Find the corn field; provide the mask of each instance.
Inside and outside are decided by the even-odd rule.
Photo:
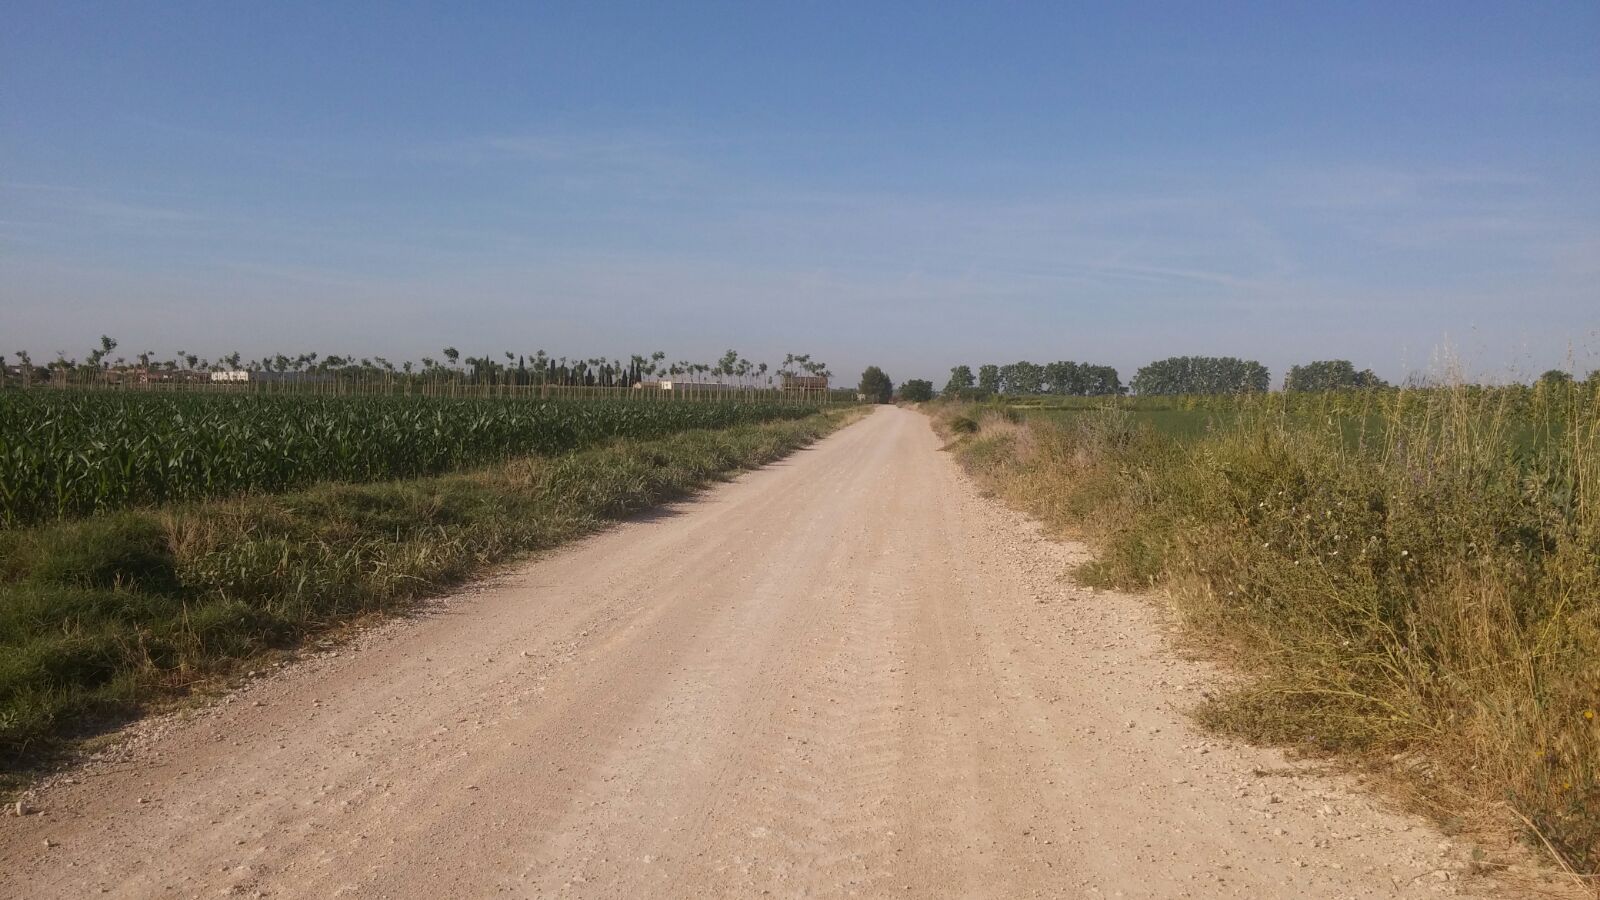
[[[817,407],[790,402],[646,403],[607,400],[455,399],[404,397],[229,396],[56,391],[0,391],[0,524],[11,526],[133,507],[260,491],[281,491],[320,481],[360,482],[427,475],[522,455],[559,453],[617,438],[653,439],[684,430],[803,417]]]

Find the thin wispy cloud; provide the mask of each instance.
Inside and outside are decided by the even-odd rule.
[[[16,221],[36,226],[69,219],[88,220],[103,225],[137,227],[175,223],[196,223],[205,221],[210,217],[195,210],[144,203],[118,198],[86,188],[66,185],[11,182],[0,184],[0,198],[10,193],[13,199],[6,206],[24,213]]]

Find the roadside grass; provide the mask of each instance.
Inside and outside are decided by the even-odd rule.
[[[319,485],[297,492],[108,514],[88,519],[0,532],[0,774],[16,785],[32,770],[63,757],[77,743],[238,671],[250,661],[361,617],[396,613],[498,563],[596,531],[610,520],[689,494],[730,473],[774,461],[834,430],[855,414],[838,410],[801,419],[682,432],[653,441],[626,440],[563,455],[527,457],[469,472],[402,481]]]
[[[1088,540],[1099,552],[1081,576],[1103,587],[1161,590],[1193,635],[1248,676],[1197,711],[1202,723],[1249,738],[1319,754],[1342,754],[1391,773],[1442,821],[1491,820],[1513,827],[1572,871],[1592,875],[1600,863],[1600,395],[1579,385],[1533,399],[1511,392],[1453,389],[1373,394],[1345,416],[1312,416],[1274,396],[1234,402],[1233,414],[1202,433],[1178,437],[1137,422],[1131,411],[1112,408],[1049,421],[967,407],[945,409],[939,418],[976,420],[980,427],[951,446],[1004,499]]]
[[[1067,424],[1080,418],[1101,416],[1110,409],[1115,409],[1130,422],[1140,426],[1146,426],[1159,434],[1178,439],[1192,439],[1232,423],[1236,416],[1235,411],[1203,409],[1122,409],[1115,407],[1023,407],[1028,417]]]
[[[1359,444],[1365,436],[1382,432],[1396,412],[1415,419],[1442,394],[1451,394],[1457,403],[1468,403],[1480,409],[1493,408],[1508,430],[1501,436],[1512,439],[1521,449],[1531,449],[1556,436],[1567,417],[1563,402],[1570,394],[1564,386],[1514,385],[1495,387],[1464,385],[1455,388],[1400,391],[1381,389],[1281,393],[1267,397],[1243,395],[1114,396],[1092,397],[1045,395],[1023,395],[991,398],[984,407],[1000,406],[1031,418],[1065,422],[1115,411],[1125,414],[1129,421],[1169,437],[1189,440],[1238,426],[1240,417],[1263,405],[1270,405],[1288,424],[1306,426],[1335,424],[1352,447]]]

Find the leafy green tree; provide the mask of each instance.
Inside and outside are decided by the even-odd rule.
[[[1045,364],[1042,379],[1044,390],[1049,393],[1060,395],[1079,395],[1083,393],[1083,386],[1085,365],[1070,361],[1058,361]]]
[[[1044,365],[1042,373],[1043,391],[1054,394],[1078,396],[1097,396],[1122,394],[1124,390],[1115,367],[1068,361],[1058,361]]]
[[[1291,367],[1285,378],[1284,389],[1288,391],[1315,392],[1349,389],[1361,389],[1387,387],[1386,383],[1369,369],[1357,371],[1349,360],[1324,360]]]
[[[1205,394],[1231,394],[1267,391],[1270,385],[1270,375],[1267,369],[1257,361],[1226,357],[1173,357],[1148,364],[1137,372],[1130,386],[1136,393],[1150,395]]]
[[[118,344],[117,340],[103,334],[100,339],[100,347],[91,351],[85,359],[86,367],[96,369],[110,366],[106,361],[110,353],[115,349]]]
[[[1044,368],[1028,361],[1020,361],[1015,363],[1001,366],[999,368],[1001,391],[1006,394],[1019,395],[1028,395],[1041,393],[1044,379]]]
[[[1564,370],[1556,369],[1551,369],[1541,374],[1538,380],[1538,384],[1553,385],[1562,385],[1571,383],[1573,379],[1572,375]]]
[[[719,380],[732,377],[736,374],[739,358],[737,351],[729,348],[711,370],[711,374],[717,376]]]
[[[942,393],[949,397],[955,397],[972,390],[975,384],[975,379],[971,368],[966,365],[959,365],[952,368],[949,380]]]
[[[924,402],[932,399],[934,395],[933,385],[931,381],[920,379],[911,379],[903,383],[900,390],[901,399],[908,402]]]
[[[861,377],[859,388],[859,392],[873,402],[880,403],[887,403],[891,401],[893,393],[893,385],[889,377],[882,369],[876,366],[869,366],[864,371]]]
[[[1114,367],[1103,365],[1084,365],[1083,370],[1083,395],[1090,396],[1122,395],[1127,389],[1121,383],[1118,372]]]
[[[1000,392],[1001,387],[1000,366],[993,364],[985,364],[979,366],[977,386],[980,391],[987,394],[996,394]]]

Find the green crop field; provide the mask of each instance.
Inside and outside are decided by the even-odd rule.
[[[253,492],[282,491],[322,481],[364,482],[435,474],[523,455],[570,451],[618,438],[655,439],[681,431],[804,417],[817,408],[793,403],[574,401],[368,397],[158,395],[64,391],[0,392],[0,525],[9,526],[142,506]]]
[[[4,397],[6,414],[82,453],[95,461],[120,450],[147,493],[80,494],[82,509],[108,512],[0,527],[0,792],[14,773],[46,758],[78,736],[95,734],[147,709],[228,677],[243,660],[291,649],[304,638],[364,617],[392,613],[508,559],[592,532],[613,519],[683,496],[734,471],[767,463],[826,434],[848,418],[850,411],[788,404],[476,401],[215,399],[188,395],[173,400],[41,393],[37,398]],[[155,489],[190,495],[242,491],[242,496],[114,510],[110,506],[155,497]],[[156,464],[164,453],[192,461],[167,473]],[[385,478],[426,468],[454,468],[441,474]],[[286,490],[265,490],[298,481],[318,482]],[[10,453],[24,447],[9,429]],[[129,441],[148,428],[152,441]]]

